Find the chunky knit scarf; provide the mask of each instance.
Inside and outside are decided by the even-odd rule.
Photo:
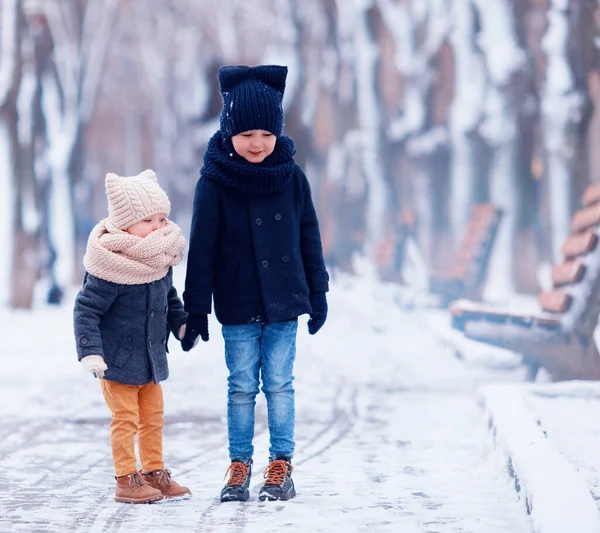
[[[294,144],[291,138],[284,136],[278,137],[274,152],[261,163],[251,163],[235,153],[231,140],[223,138],[222,134],[219,130],[210,140],[204,158],[204,166],[202,170],[202,175],[217,183],[241,193],[256,196],[268,195],[278,192],[291,183],[295,163],[293,157],[295,151]]]
[[[181,261],[186,243],[180,229],[175,223],[168,221],[165,227],[155,230],[144,238],[132,235],[117,228],[106,218],[97,224],[90,234],[84,259],[84,265],[88,273],[104,280],[118,284],[131,285],[143,284],[162,279],[167,273],[170,267],[176,265]]]

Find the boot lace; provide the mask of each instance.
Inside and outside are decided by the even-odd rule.
[[[270,462],[263,475],[266,481],[265,484],[268,485],[276,485],[280,486],[283,485],[286,475],[293,470],[292,465],[286,461],[280,459]]]
[[[128,480],[129,484],[130,487],[135,488],[136,488],[146,484],[145,483],[142,477],[139,473],[133,473],[128,476]]]
[[[248,473],[248,465],[241,462],[235,462],[231,463],[225,474],[225,478],[230,473],[230,476],[227,482],[227,486],[243,485],[246,480]]]
[[[152,479],[155,480],[158,485],[164,487],[169,487],[171,484],[171,472],[166,469],[158,470],[147,473],[143,473],[142,476],[147,476]]]
[[[161,485],[168,487],[171,485],[171,473],[169,470],[163,469],[165,470],[159,470],[154,472],[154,475],[158,478],[157,481],[158,484]]]

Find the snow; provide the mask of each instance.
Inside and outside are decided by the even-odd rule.
[[[11,278],[13,255],[13,227],[14,207],[13,164],[11,153],[11,138],[4,118],[0,117],[0,191],[0,214],[1,218],[0,229],[0,247],[3,251],[0,260],[0,306],[6,305],[9,301],[11,288]],[[2,0],[0,11],[0,108],[4,105],[12,86],[15,68],[17,19],[17,0]]]
[[[17,12],[18,0],[2,0],[0,12],[0,88],[0,106],[4,105],[9,92],[12,86],[14,77],[14,70],[16,66],[16,47],[17,41],[16,37],[17,27]]]
[[[458,237],[463,234],[469,217],[470,207],[473,202],[473,193],[478,175],[475,164],[476,148],[469,136],[476,128],[483,115],[483,102],[486,84],[483,54],[473,46],[474,34],[474,13],[470,0],[457,0],[452,3],[452,19],[454,23],[449,35],[454,55],[454,97],[451,104],[449,120],[450,145],[452,149],[451,170],[451,182],[449,216],[453,234]]]
[[[313,337],[306,333],[306,316],[301,319],[295,375],[297,407],[295,474],[298,498],[286,503],[258,503],[256,497],[266,462],[268,442],[264,401],[260,395],[257,408],[256,453],[250,503],[219,504],[218,496],[228,462],[226,444],[226,373],[219,327],[210,317],[211,340],[187,354],[171,343],[171,376],[164,384],[166,408],[165,459],[175,478],[193,490],[191,500],[146,506],[126,506],[113,502],[114,484],[109,444],[109,416],[97,382],[77,364],[71,331],[72,290],[63,308],[40,308],[32,313],[0,310],[0,321],[10,324],[0,356],[3,372],[3,394],[12,401],[0,404],[3,423],[0,433],[0,481],[9,489],[0,493],[0,531],[54,532],[139,531],[240,531],[269,533],[286,529],[310,532],[329,531],[526,533],[532,530],[530,520],[512,485],[503,451],[495,446],[477,391],[481,383],[520,379],[511,371],[463,364],[427,323],[428,310],[402,310],[397,304],[399,287],[378,283],[363,263],[361,276],[336,275],[329,297],[330,315],[324,329]],[[177,271],[177,285],[182,285],[182,271]]]
[[[364,178],[368,184],[369,192],[367,199],[366,220],[367,246],[373,248],[383,233],[383,218],[386,211],[387,187],[384,180],[379,139],[380,123],[380,115],[377,91],[375,85],[375,72],[378,55],[378,49],[370,33],[366,16],[354,17],[355,27],[353,32],[356,55],[354,65],[355,71],[358,119],[362,135],[362,155],[361,160]],[[370,3],[364,0],[353,5],[349,3],[345,4],[343,10],[364,10],[369,8]],[[371,254],[374,250],[368,249],[366,253]]]
[[[600,464],[597,454],[600,388],[593,383],[525,383],[527,370],[516,353],[471,341],[450,327],[448,312],[427,308],[427,265],[412,239],[404,272],[409,288],[379,283],[369,262],[358,258],[355,277],[336,272],[329,297],[330,315],[326,327],[313,338],[306,333],[306,316],[301,319],[296,370],[298,451],[294,461],[298,498],[288,503],[257,503],[268,446],[264,400],[259,396],[255,445],[257,450],[251,503],[220,505],[217,499],[228,462],[226,444],[226,373],[219,327],[211,316],[211,340],[187,355],[172,343],[170,379],[164,384],[166,401],[165,458],[176,479],[192,488],[192,500],[147,506],[125,506],[114,503],[108,413],[97,383],[76,361],[71,330],[73,288],[61,308],[42,307],[45,279],[37,285],[34,312],[7,311],[12,260],[12,171],[5,125],[0,121],[0,249],[0,321],[4,329],[0,361],[5,401],[0,403],[0,484],[0,532],[241,531],[355,531],[464,533],[599,532]],[[524,309],[509,281],[514,221],[514,162],[515,114],[507,98],[507,84],[525,63],[512,22],[511,3],[506,0],[335,0],[338,44],[328,42],[323,5],[277,1],[272,9],[233,0],[224,0],[215,12],[219,55],[226,64],[241,55],[246,33],[237,25],[260,13],[263,31],[276,27],[278,36],[262,51],[261,62],[290,65],[285,104],[301,93],[304,123],[311,125],[323,87],[342,103],[356,103],[357,123],[327,153],[328,180],[344,182],[348,199],[368,195],[368,238],[373,245],[382,231],[387,198],[379,141],[383,119],[389,138],[405,143],[409,157],[423,156],[443,143],[452,146],[451,224],[454,235],[461,235],[479,176],[473,132],[480,133],[495,151],[490,175],[491,199],[508,211],[496,248],[486,297]],[[44,110],[50,146],[37,165],[49,164],[37,177],[52,180],[50,232],[58,252],[57,279],[66,286],[73,281],[73,218],[67,164],[81,125],[93,114],[118,0],[89,5],[79,43],[75,16],[67,3],[42,2],[54,39],[57,77],[42,77]],[[174,37],[172,21],[158,12],[142,16],[141,3],[132,3],[143,72],[154,91],[159,137],[153,154],[159,167],[174,148],[178,121],[205,113],[210,82],[201,74],[213,51],[198,55],[198,43],[211,39],[193,22]],[[582,109],[567,59],[569,0],[549,0],[548,29],[542,44],[548,63],[541,103],[553,244],[556,257],[568,230],[570,177],[568,131]],[[403,109],[397,118],[382,117],[375,83],[379,49],[372,36],[368,9],[377,8],[396,47],[395,66],[404,80]],[[425,128],[427,96],[432,80],[431,62],[446,39],[453,49],[455,87],[448,126]],[[16,0],[1,0],[0,105],[12,81]],[[415,207],[425,225],[431,221],[430,183],[422,174],[411,176]],[[21,137],[29,128],[28,103],[32,80],[26,76],[19,97]],[[218,117],[191,131],[201,147],[219,126]],[[171,75],[192,92],[165,92],[164,80]],[[26,197],[23,204],[27,230],[38,224]],[[349,164],[362,163],[362,175],[345,174]],[[164,47],[184,50],[171,63]],[[309,46],[298,48],[299,29]]]
[[[521,497],[525,499],[530,510],[534,533],[563,533],[570,530],[580,533],[597,533],[600,529],[600,518],[597,505],[591,493],[589,484],[579,471],[558,448],[552,438],[547,435],[542,422],[529,407],[529,391],[543,392],[556,390],[556,385],[545,385],[527,390],[521,387],[503,385],[483,387],[482,393],[491,421],[501,445],[505,446],[517,476]],[[581,432],[588,440],[581,443],[574,434],[567,431],[569,446],[578,460],[586,456],[580,452],[595,452],[597,444],[592,448],[589,441],[590,436],[597,440],[596,431],[590,433],[588,425],[588,431]],[[547,409],[547,413],[563,428],[571,418],[581,422],[582,418],[572,416],[581,410],[564,407],[559,416]],[[600,392],[600,388],[594,383],[595,397],[588,404],[596,408]],[[558,386],[569,392],[574,388],[573,384]],[[562,402],[556,401],[556,407],[560,408]]]
[[[486,533],[554,533],[599,531],[600,461],[596,452],[600,425],[600,385],[593,383],[524,383],[525,370],[514,353],[470,341],[451,328],[447,311],[426,308],[404,288],[378,282],[372,264],[357,257],[356,276],[336,273],[329,294],[329,318],[325,326],[314,338],[306,333],[306,317],[301,317],[295,373],[297,452],[294,461],[298,498],[286,503],[260,503],[256,501],[268,450],[264,397],[258,396],[255,467],[249,503],[219,504],[218,496],[228,462],[226,444],[226,372],[220,328],[211,315],[209,342],[186,354],[171,342],[171,377],[164,383],[166,415],[164,453],[174,478],[193,489],[192,499],[146,506],[129,506],[113,503],[113,475],[109,444],[109,416],[97,382],[77,363],[71,330],[73,287],[62,308],[37,307],[34,312],[0,310],[0,323],[8,324],[0,357],[3,373],[3,394],[12,401],[0,404],[3,423],[0,433],[0,482],[9,489],[0,494],[0,532],[46,532],[155,531],[238,531],[270,533],[285,527],[295,531]],[[183,269],[176,270],[176,286],[183,285]],[[518,305],[534,305],[529,299]]]
[[[572,142],[568,140],[567,133],[574,124],[583,104],[582,96],[576,92],[568,56],[569,24],[565,1],[559,0],[552,2],[552,7],[548,12],[548,28],[542,40],[542,46],[547,60],[546,81],[542,95],[543,133],[548,152],[547,168],[549,188],[549,203],[552,216],[552,251],[555,262],[561,257],[560,249],[569,232],[569,222],[571,214],[571,184],[572,176],[569,167],[569,162],[572,156],[570,147]]]
[[[485,54],[487,59],[487,70],[493,84],[497,86],[505,86],[510,80],[511,75],[521,68],[525,61],[525,53],[517,44],[513,23],[512,3],[505,0],[473,0],[477,7],[481,21],[482,28],[478,43]],[[497,45],[502,42],[502,46]]]
[[[0,229],[0,248],[3,252],[0,256],[0,307],[7,305],[9,303],[11,288],[11,279],[14,243],[13,225],[14,209],[14,189],[12,175],[13,164],[10,149],[10,135],[4,121],[0,118],[0,190],[3,192],[0,195],[0,214],[1,218]]]

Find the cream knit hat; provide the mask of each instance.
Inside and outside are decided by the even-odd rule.
[[[122,177],[112,173],[106,174],[105,186],[108,202],[109,218],[117,228],[124,230],[136,223],[154,214],[164,213],[168,216],[170,212],[170,202],[165,192],[159,185],[155,172],[148,168],[136,176],[130,177]]]

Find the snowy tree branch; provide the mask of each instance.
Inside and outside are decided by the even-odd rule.
[[[14,73],[16,65],[17,25],[17,18],[18,0],[2,0],[0,15],[1,16],[0,29],[0,108],[4,105],[13,83]]]

